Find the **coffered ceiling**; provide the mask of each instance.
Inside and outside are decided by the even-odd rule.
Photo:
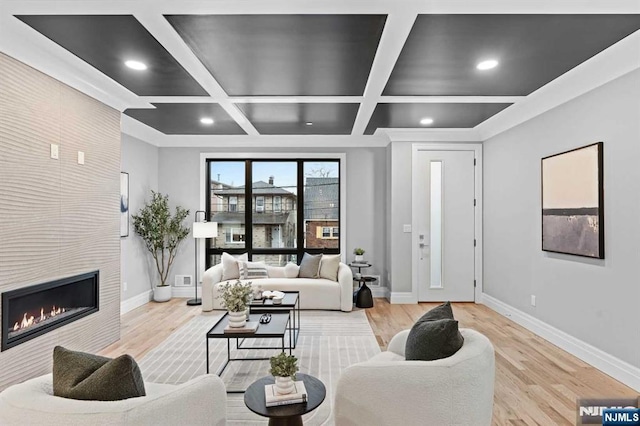
[[[4,1],[0,13],[1,35],[13,37],[0,44],[10,54],[26,47],[43,50],[55,68],[74,75],[70,79],[117,102],[124,114],[167,135],[363,135],[390,128],[470,129],[528,98],[534,92],[640,29],[640,9],[623,0],[610,10],[587,1],[521,1],[517,7],[505,0],[474,2],[372,0],[368,2],[325,0],[315,2],[273,1],[100,1]],[[483,64],[489,69],[477,69],[482,61],[495,61]]]

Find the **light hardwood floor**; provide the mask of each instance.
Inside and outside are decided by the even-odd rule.
[[[474,329],[486,335],[494,344],[496,355],[496,376],[494,402],[494,425],[570,425],[576,422],[576,398],[597,397],[637,397],[638,393],[495,312],[484,306],[470,303],[453,304],[454,314],[461,327]],[[101,353],[106,356],[116,356],[127,353],[138,359],[159,344],[176,329],[193,317],[200,314],[200,308],[186,306],[185,299],[174,299],[168,303],[160,304],[151,302],[122,316],[120,341],[104,349]],[[438,304],[423,303],[414,305],[391,305],[384,299],[375,299],[375,308],[367,309],[366,314],[380,346],[384,350],[389,341],[398,331],[408,328],[425,312]]]

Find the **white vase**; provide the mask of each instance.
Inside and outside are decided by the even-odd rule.
[[[228,311],[229,320],[228,323],[229,327],[236,328],[240,328],[245,326],[246,322],[247,314],[246,316],[246,311],[236,312],[234,312]]]
[[[159,302],[166,302],[170,300],[172,296],[172,287],[169,285],[165,286],[155,286],[153,290],[153,297],[154,301]]]
[[[364,256],[362,255],[355,255],[355,262],[363,262],[364,260]]]
[[[289,376],[285,377],[275,376],[276,392],[281,395],[290,394],[294,389],[294,383],[293,379]]]

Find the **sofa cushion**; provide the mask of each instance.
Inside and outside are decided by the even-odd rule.
[[[322,254],[315,255],[311,255],[305,252],[303,258],[300,264],[300,267],[298,275],[299,278],[317,278],[320,276],[318,274],[319,270],[320,262],[322,258]]]
[[[284,268],[284,274],[286,278],[297,278],[299,273],[299,269],[300,269],[298,265],[294,263],[287,263]]]
[[[457,321],[453,319],[453,314],[449,301],[431,310],[422,316],[412,327],[407,338],[405,349],[405,356],[407,360],[417,360],[430,361],[448,357],[456,353],[463,345],[464,339],[459,330]]]
[[[81,400],[113,401],[142,396],[146,395],[142,376],[138,366],[131,356],[125,355],[113,359],[82,352],[68,350],[60,346],[55,346],[53,356],[53,391],[55,396]]]
[[[258,262],[238,261],[239,266],[240,278],[243,279],[268,278],[267,265],[262,262]]]
[[[222,279],[224,281],[235,279],[239,279],[240,277],[239,266],[238,261],[248,261],[248,252],[237,256],[233,256],[225,252],[222,253],[221,260],[223,266]]]
[[[338,271],[340,263],[340,255],[325,255],[323,254],[320,262],[319,271],[319,277],[333,281],[337,281]]]

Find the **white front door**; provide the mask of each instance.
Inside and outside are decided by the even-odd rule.
[[[417,262],[417,285],[419,301],[474,301],[475,256],[475,180],[474,151],[425,151],[417,151],[418,158],[417,183],[418,192],[417,207],[417,226],[418,242],[413,252]]]

